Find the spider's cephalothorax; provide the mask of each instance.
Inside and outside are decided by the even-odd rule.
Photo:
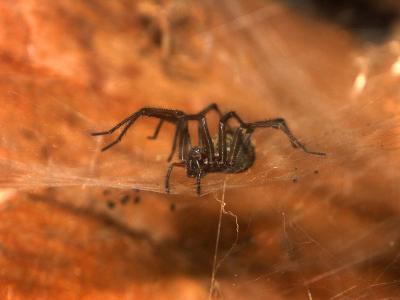
[[[187,165],[187,175],[188,177],[192,177],[203,176],[202,172],[208,164],[207,158],[206,154],[205,149],[197,146],[194,146],[189,152],[186,165]]]
[[[156,139],[164,121],[175,124],[176,128],[171,151],[167,161],[170,162],[178,147],[178,155],[179,161],[170,163],[165,180],[165,189],[168,194],[170,191],[169,181],[173,167],[182,167],[186,168],[188,177],[196,178],[197,188],[197,194],[200,195],[201,191],[200,179],[208,173],[214,172],[237,173],[242,172],[251,167],[255,159],[255,152],[251,140],[252,134],[256,128],[272,128],[281,130],[287,135],[293,147],[302,149],[305,152],[316,155],[326,155],[321,152],[310,151],[301,143],[297,139],[290,131],[284,119],[279,118],[249,123],[244,122],[233,110],[223,115],[216,104],[211,104],[197,114],[186,114],[182,111],[156,108],[143,108],[125,119],[109,130],[107,131],[93,133],[94,136],[111,134],[121,127],[124,126],[117,139],[102,149],[103,152],[108,149],[120,141],[132,124],[141,116],[155,117],[160,119],[153,135],[148,138],[152,139]],[[215,110],[219,115],[219,120],[218,133],[214,139],[211,138],[207,124],[206,115],[210,110]],[[198,136],[199,142],[197,146],[192,146],[188,125],[189,120],[198,122]],[[231,127],[226,123],[232,118],[236,119],[239,123],[239,127]]]

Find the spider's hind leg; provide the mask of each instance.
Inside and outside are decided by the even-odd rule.
[[[290,142],[294,148],[299,148],[303,150],[305,152],[311,154],[324,156],[327,153],[312,151],[310,150],[295,137],[287,125],[286,121],[282,118],[275,118],[277,119],[272,119],[250,123],[248,123],[244,126],[252,130],[256,129],[257,128],[272,128],[280,130],[288,136]]]

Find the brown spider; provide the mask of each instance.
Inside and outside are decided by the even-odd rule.
[[[94,136],[111,134],[121,127],[124,126],[117,139],[102,149],[102,152],[110,148],[119,142],[136,120],[141,116],[155,117],[160,119],[154,133],[149,139],[156,139],[163,123],[167,121],[176,125],[176,129],[172,145],[172,149],[168,159],[169,163],[172,159],[178,145],[178,152],[179,162],[171,162],[166,175],[165,184],[165,189],[168,194],[170,191],[169,181],[173,167],[185,167],[188,177],[196,178],[197,188],[197,194],[201,195],[201,178],[211,172],[239,173],[244,171],[251,167],[255,159],[255,151],[251,141],[252,134],[256,128],[272,128],[281,130],[287,135],[293,147],[302,149],[304,152],[316,155],[325,155],[325,153],[312,151],[308,150],[290,131],[284,119],[280,118],[271,119],[249,123],[245,123],[233,110],[223,115],[217,105],[214,103],[208,106],[197,114],[186,114],[179,110],[175,110],[156,108],[143,108],[123,120],[112,128],[106,131],[91,133]],[[206,115],[210,110],[215,110],[220,116],[218,133],[217,137],[214,141],[210,135],[206,120]],[[191,141],[188,126],[188,121],[198,121],[199,145],[193,147]],[[235,128],[231,128],[227,123],[230,118],[236,119],[240,125]]]

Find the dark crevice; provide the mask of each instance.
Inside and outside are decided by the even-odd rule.
[[[295,0],[284,0],[282,1],[303,12],[312,14],[323,18],[335,23],[344,28],[350,31],[360,39],[366,41],[379,43],[384,41],[390,37],[394,24],[399,20],[400,7],[393,4],[387,1],[357,0]]]

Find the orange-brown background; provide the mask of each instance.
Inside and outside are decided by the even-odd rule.
[[[366,41],[344,28],[290,7],[279,1],[222,1],[218,2],[170,1],[66,1],[0,1],[0,186],[0,298],[5,299],[203,299],[208,298],[217,227],[221,189],[225,180],[227,209],[237,215],[239,228],[238,241],[230,252],[236,238],[236,220],[227,214],[223,216],[219,258],[230,251],[218,270],[213,297],[227,299],[377,299],[399,295],[399,178],[399,82],[396,64],[400,51],[394,28],[385,42]],[[163,183],[173,129],[167,125],[157,141],[146,140],[156,125],[155,121],[143,120],[134,127],[122,143],[103,154],[100,149],[109,139],[91,138],[89,132],[106,129],[144,105],[174,108],[195,112],[211,102],[217,102],[224,111],[235,110],[247,121],[283,116],[300,139],[313,149],[327,152],[327,158],[314,157],[291,148],[284,136],[274,132],[258,132],[255,136],[257,163],[246,173],[233,175],[211,174],[204,179],[204,197],[195,197],[193,181],[177,170],[172,180],[173,195],[163,195]],[[135,204],[133,187],[142,189],[140,202]],[[118,199],[129,194],[131,201],[123,206]]]

